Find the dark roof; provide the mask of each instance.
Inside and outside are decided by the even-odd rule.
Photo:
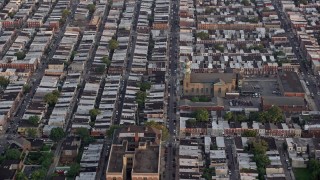
[[[0,167],[0,180],[13,179],[14,173],[15,175],[15,170],[11,170],[4,168]]]
[[[262,97],[263,101],[263,105],[268,105],[285,106],[305,106],[305,103],[304,98],[300,97],[288,97],[270,96],[266,96]]]
[[[235,74],[233,73],[193,73],[189,76],[191,77],[190,80],[191,83],[215,83],[220,82],[220,80],[224,81],[226,83],[232,83],[232,80],[235,79]]]
[[[284,92],[288,92],[303,93],[305,92],[300,82],[300,80],[297,74],[298,73],[292,72],[287,71],[279,75],[279,78],[281,82],[281,86],[282,86]]]
[[[44,143],[44,141],[40,139],[33,139],[35,140],[31,140],[31,146],[34,147],[42,147]]]

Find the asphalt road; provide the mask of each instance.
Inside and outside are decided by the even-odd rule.
[[[175,157],[172,152],[175,151],[176,145],[175,137],[177,134],[175,123],[176,119],[176,112],[174,111],[176,104],[177,99],[176,95],[177,87],[176,89],[177,78],[178,80],[177,73],[178,68],[177,65],[179,60],[178,57],[178,51],[179,47],[178,43],[179,31],[178,21],[179,17],[178,13],[180,12],[178,8],[179,2],[174,0],[170,2],[171,9],[170,7],[170,26],[169,39],[170,37],[169,44],[169,71],[170,71],[169,76],[169,81],[170,89],[168,93],[170,94],[169,99],[168,106],[168,124],[170,136],[168,142],[168,147],[167,162],[165,173],[165,179],[178,179],[176,172]]]
[[[283,143],[286,141],[282,140],[275,140],[276,144],[280,157],[281,162],[283,166],[284,174],[286,175],[286,179],[289,180],[295,180],[294,174],[291,168],[291,170],[288,169],[288,165],[287,161],[289,161],[289,157],[287,152],[285,151],[284,151],[283,147]]]

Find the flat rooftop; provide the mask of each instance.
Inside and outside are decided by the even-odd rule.
[[[152,146],[146,145],[146,148],[140,148],[135,150],[134,160],[133,165],[133,173],[158,173],[159,151],[159,146]]]
[[[110,160],[109,160],[107,172],[122,172],[123,166],[123,156],[125,155],[126,147],[127,146],[119,145],[112,145],[112,148],[110,154]]]
[[[297,74],[298,73],[292,72],[285,72],[281,74],[280,73],[279,77],[281,84],[282,87],[284,92],[288,92],[303,93],[305,92],[300,82],[300,80]]]

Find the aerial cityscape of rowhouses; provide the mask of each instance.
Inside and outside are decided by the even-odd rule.
[[[195,179],[216,180],[237,179],[300,180],[319,178],[320,137],[319,30],[319,2],[310,0],[196,0],[60,0],[24,1],[0,0],[0,179],[73,179],[80,180],[108,179]]]

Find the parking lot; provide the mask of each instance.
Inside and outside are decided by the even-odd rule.
[[[278,94],[280,95],[279,88],[276,78],[251,78],[253,79],[248,79],[244,80],[242,86],[241,91],[250,93],[250,92],[259,94],[258,97],[263,96],[274,96]]]

